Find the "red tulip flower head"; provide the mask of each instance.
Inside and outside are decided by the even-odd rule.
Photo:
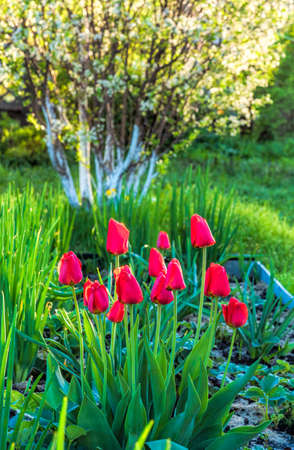
[[[248,309],[246,304],[237,300],[236,298],[232,297],[231,297],[228,305],[222,305],[223,314],[225,321],[227,325],[233,328],[238,328],[243,326],[246,324],[248,317]]]
[[[107,310],[109,305],[108,294],[106,287],[97,281],[92,282],[91,280],[87,280],[84,286],[84,303],[88,308],[91,313],[95,314],[99,314]]]
[[[167,290],[165,287],[166,279],[166,274],[163,272],[161,272],[155,281],[151,291],[151,299],[153,303],[164,305],[168,304],[172,302],[174,298],[173,292],[171,290]]]
[[[205,219],[195,213],[191,218],[191,238],[192,246],[198,248],[213,246],[216,243],[210,229]]]
[[[157,248],[163,249],[168,249],[171,247],[169,237],[167,233],[163,231],[160,231],[158,236],[157,243]]]
[[[158,277],[161,272],[166,272],[166,268],[162,254],[155,248],[151,248],[149,258],[149,264],[148,268],[150,277]]]
[[[205,296],[212,297],[227,297],[230,293],[230,287],[226,271],[224,267],[218,264],[211,263],[209,267],[206,272],[205,279],[205,285],[204,292]]]
[[[82,266],[81,262],[74,252],[70,251],[70,252],[64,254],[61,259],[58,266],[59,278],[59,282],[66,285],[73,285],[77,284],[82,281],[83,276],[81,268]]]
[[[124,266],[119,270],[115,269],[116,271],[115,275],[116,279],[116,289],[119,301],[125,304],[136,304],[142,302],[143,296],[141,288],[138,282],[134,276],[131,272],[129,266]]]
[[[118,323],[122,322],[123,318],[124,318],[125,308],[124,304],[119,301],[115,301],[108,313],[107,316],[109,320],[113,322]]]
[[[108,252],[115,255],[120,255],[125,253],[128,251],[128,247],[129,231],[124,224],[117,221],[111,218],[108,225],[107,241],[106,246]]]
[[[175,258],[173,258],[168,265],[166,279],[165,288],[168,290],[182,290],[186,288],[186,286],[183,277],[182,269],[179,261]]]

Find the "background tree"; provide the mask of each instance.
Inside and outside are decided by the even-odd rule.
[[[285,35],[281,36],[281,42],[284,46],[284,52],[279,67],[273,71],[272,77],[267,88],[257,90],[257,97],[268,95],[270,101],[260,109],[260,113],[255,128],[255,132],[260,140],[278,139],[293,136],[294,132],[294,70],[293,66],[294,54],[294,26],[292,25]]]
[[[155,174],[156,163],[161,154],[169,149],[194,123],[195,127],[212,123],[221,128],[228,127],[235,130],[252,113],[253,93],[259,83],[267,83],[270,71],[279,61],[279,49],[272,46],[278,31],[285,26],[292,4],[291,0],[265,1],[185,0],[12,0],[8,2],[0,0],[1,10],[0,24],[1,80],[8,87],[24,97],[31,106],[37,124],[46,129],[48,154],[53,165],[60,175],[65,192],[73,206],[93,202],[93,186],[99,200],[105,190],[112,189],[119,193],[125,176],[127,188],[144,196]],[[70,148],[76,150],[79,167],[79,192],[75,187],[65,151]],[[94,162],[95,178],[90,168]]]

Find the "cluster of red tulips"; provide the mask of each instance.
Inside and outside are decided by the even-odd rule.
[[[163,255],[157,248],[151,248],[148,268],[150,277],[156,277],[151,292],[151,298],[152,302],[162,305],[170,304],[174,299],[173,292],[185,289],[186,287],[180,262],[176,258],[172,259],[166,267]],[[108,319],[114,322],[121,322],[125,314],[124,304],[137,304],[143,301],[143,293],[139,284],[128,265],[114,268],[114,275],[116,286],[117,299],[111,307],[107,315]],[[228,278],[224,267],[218,264],[211,263],[205,274],[204,295],[211,298],[226,297],[230,295],[230,288]],[[105,286],[96,280],[92,281],[88,279],[84,285],[84,303],[92,314],[99,314],[105,312],[109,307],[109,295]],[[114,255],[122,255],[128,251],[129,231],[125,225],[110,218],[108,229],[106,248],[108,252]],[[59,282],[66,285],[74,285],[80,283],[83,277],[80,259],[71,251],[62,256],[59,266]],[[215,241],[206,220],[196,214],[191,217],[191,241],[194,248],[204,248],[214,245]],[[248,316],[247,305],[232,297],[227,305],[222,305],[224,319],[229,326],[235,328],[241,327],[246,323]],[[171,248],[170,242],[167,232],[161,231],[158,236],[157,247],[163,251]]]
[[[155,356],[157,351],[160,329],[161,306],[174,302],[174,318],[172,346],[171,350],[172,362],[175,355],[177,320],[177,292],[186,288],[181,265],[178,259],[173,258],[166,267],[163,255],[158,249],[165,251],[171,248],[169,237],[166,232],[160,231],[157,242],[157,248],[150,249],[148,269],[150,277],[155,278],[150,297],[152,302],[158,305],[157,316],[157,324],[154,348]],[[127,328],[126,306],[143,302],[143,292],[129,265],[119,266],[119,255],[125,254],[128,250],[129,231],[124,224],[111,218],[109,222],[106,247],[108,252],[115,255],[116,261],[113,273],[115,281],[115,288],[113,300],[111,307],[107,314],[107,318],[115,324],[124,320]],[[206,248],[215,245],[215,240],[205,219],[195,213],[191,218],[191,242],[193,247],[202,249],[202,276],[197,328],[195,339],[195,345],[198,341],[200,334],[204,296],[211,298],[210,322],[216,327],[218,308],[218,299],[228,297],[230,293],[230,287],[225,267],[212,262],[206,271]],[[83,292],[84,304],[92,314],[100,314],[107,311],[109,307],[109,292],[100,279],[93,281],[88,279],[85,283]],[[80,259],[71,251],[62,256],[59,266],[59,283],[72,286],[74,298],[77,310],[79,324],[81,332],[81,326],[76,298],[74,289],[74,285],[80,283],[83,277]],[[223,380],[224,381],[232,351],[237,327],[242,327],[248,320],[248,310],[246,304],[231,296],[228,304],[222,304],[222,309],[225,322],[234,329],[228,361]],[[115,328],[113,329],[113,342],[115,342]],[[132,307],[129,313],[133,314]]]

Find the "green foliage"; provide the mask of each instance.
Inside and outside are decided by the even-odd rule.
[[[6,160],[0,163],[0,195],[8,190],[9,188],[18,189],[22,192],[22,191],[26,190],[28,182],[34,187],[35,192],[39,194],[42,190],[45,184],[50,184],[54,185],[59,183],[59,179],[57,174],[51,167],[41,166],[21,165],[16,167],[15,165],[10,165]],[[59,195],[59,189],[57,189],[56,195],[56,202]]]
[[[268,266],[273,265],[278,279],[290,292],[294,292],[294,264],[292,256],[294,237],[293,225],[294,221],[294,212],[292,199],[294,195],[293,176],[294,172],[293,155],[293,139],[262,144],[242,138],[232,138],[228,141],[212,135],[208,138],[206,134],[201,144],[201,136],[199,142],[177,157],[171,165],[170,172],[177,174],[178,182],[185,184],[184,172],[188,164],[208,171],[209,184],[224,195],[228,195],[233,188],[235,200],[233,218],[239,224],[231,249],[233,253],[243,254],[254,254]],[[238,152],[232,157],[228,158],[218,149],[223,145],[227,145],[227,141]]]
[[[243,427],[224,434],[223,429],[231,404],[236,396],[254,374],[258,363],[253,364],[244,375],[214,394],[208,399],[208,380],[205,362],[208,358],[212,328],[205,334],[194,348],[192,357],[186,359],[181,373],[188,375],[182,378],[181,390],[177,391],[174,372],[168,382],[166,368],[168,362],[167,342],[161,341],[157,358],[153,353],[153,343],[147,339],[144,315],[138,312],[140,324],[138,335],[145,335],[145,345],[138,344],[136,353],[138,383],[135,392],[132,392],[126,367],[129,355],[118,346],[116,350],[115,363],[107,358],[107,402],[105,411],[99,407],[103,393],[103,379],[105,375],[102,360],[102,350],[98,344],[98,333],[104,332],[94,326],[92,317],[84,313],[86,364],[85,385],[88,386],[82,398],[81,388],[73,389],[73,384],[80,386],[79,370],[76,366],[76,356],[70,354],[70,348],[50,343],[49,348],[47,386],[44,394],[37,394],[39,403],[43,395],[54,397],[54,392],[59,392],[59,396],[66,395],[70,406],[67,412],[66,435],[69,441],[85,449],[91,449],[98,445],[103,448],[132,449],[143,431],[147,422],[153,419],[154,423],[150,431],[147,444],[148,448],[161,448],[163,444],[172,446],[166,448],[186,448],[198,450],[204,450],[208,444],[217,449],[219,440],[231,443],[230,449],[237,449],[269,424],[266,422],[257,427]],[[58,367],[59,363],[69,375],[74,370],[70,383],[66,382]],[[67,330],[77,337],[79,333],[77,326],[72,323]],[[60,404],[51,403],[52,414],[59,412]],[[119,326],[117,339],[124,341],[123,327]],[[62,356],[57,350],[66,353],[67,365],[62,364]],[[54,374],[59,371],[59,376],[49,377],[50,373]],[[66,318],[65,326],[70,323]],[[170,445],[167,438],[172,439]]]
[[[275,297],[273,286],[273,276],[267,291],[265,299],[259,298],[254,291],[254,287],[249,280],[249,269],[245,279],[245,285],[243,291],[240,290],[239,295],[247,305],[249,314],[248,319],[248,324],[244,327],[240,328],[239,332],[243,340],[247,347],[250,354],[253,359],[260,356],[265,356],[269,354],[275,345],[279,345],[281,340],[285,335],[294,322],[294,309],[289,308],[290,300],[288,304],[283,304],[281,299]],[[259,316],[258,311],[261,313]]]
[[[25,161],[31,164],[38,164],[44,162],[48,162],[48,158],[44,138],[44,134],[36,129],[37,128],[30,123],[22,127],[18,120],[13,119],[3,112],[0,117],[0,129],[1,133],[0,142],[0,159],[10,163],[17,164],[23,163]]]
[[[74,218],[70,209],[66,204],[57,204],[51,190],[45,186],[40,196],[36,196],[34,190],[28,187],[24,193],[15,192],[11,189],[1,198],[0,215],[0,292],[4,292],[6,301],[5,306],[1,305],[1,315],[5,315],[5,325],[8,330],[11,325],[15,309],[17,309],[16,324],[17,330],[36,338],[42,335],[50,308],[46,298],[50,283],[59,253],[68,249]],[[16,381],[23,381],[30,372],[35,360],[38,349],[36,345],[26,344],[17,333],[16,340],[16,352],[14,376]]]
[[[282,384],[285,384],[285,381],[276,375],[272,374],[268,374],[261,377],[254,377],[255,385],[250,387],[245,391],[244,397],[258,401],[264,405],[265,410],[264,413],[267,420],[269,417],[269,405],[278,405],[281,410],[281,404],[287,402],[291,403],[294,399],[294,395],[292,390],[294,385],[294,380],[293,378],[288,382],[290,389],[288,389]]]
[[[284,55],[278,67],[274,72],[271,82],[267,88],[257,89],[257,95],[268,95],[270,98],[270,103],[264,106],[260,111],[260,115],[255,126],[255,132],[260,140],[278,139],[287,136],[293,137],[294,127],[294,71],[293,67],[294,49],[294,27],[292,26],[282,38],[282,41],[285,47],[284,51]]]

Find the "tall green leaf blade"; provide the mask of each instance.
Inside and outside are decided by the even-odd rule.
[[[203,449],[210,450],[238,450],[238,449],[267,428],[271,421],[266,421],[257,426],[249,426],[239,427],[234,429],[213,441],[210,445],[203,447]]]
[[[104,414],[96,404],[86,397],[84,397],[78,416],[77,424],[79,426],[87,431],[87,436],[83,436],[78,439],[78,442],[80,446],[90,449],[98,447],[105,449],[121,450],[121,447],[116,438]]]
[[[209,400],[207,408],[200,423],[196,428],[193,437],[193,442],[199,442],[207,439],[207,436],[216,437],[218,433],[222,430],[222,425],[228,413],[234,399],[237,395],[244,387],[251,378],[257,368],[259,361],[258,360],[248,368],[247,372],[241,377],[221,389]]]

